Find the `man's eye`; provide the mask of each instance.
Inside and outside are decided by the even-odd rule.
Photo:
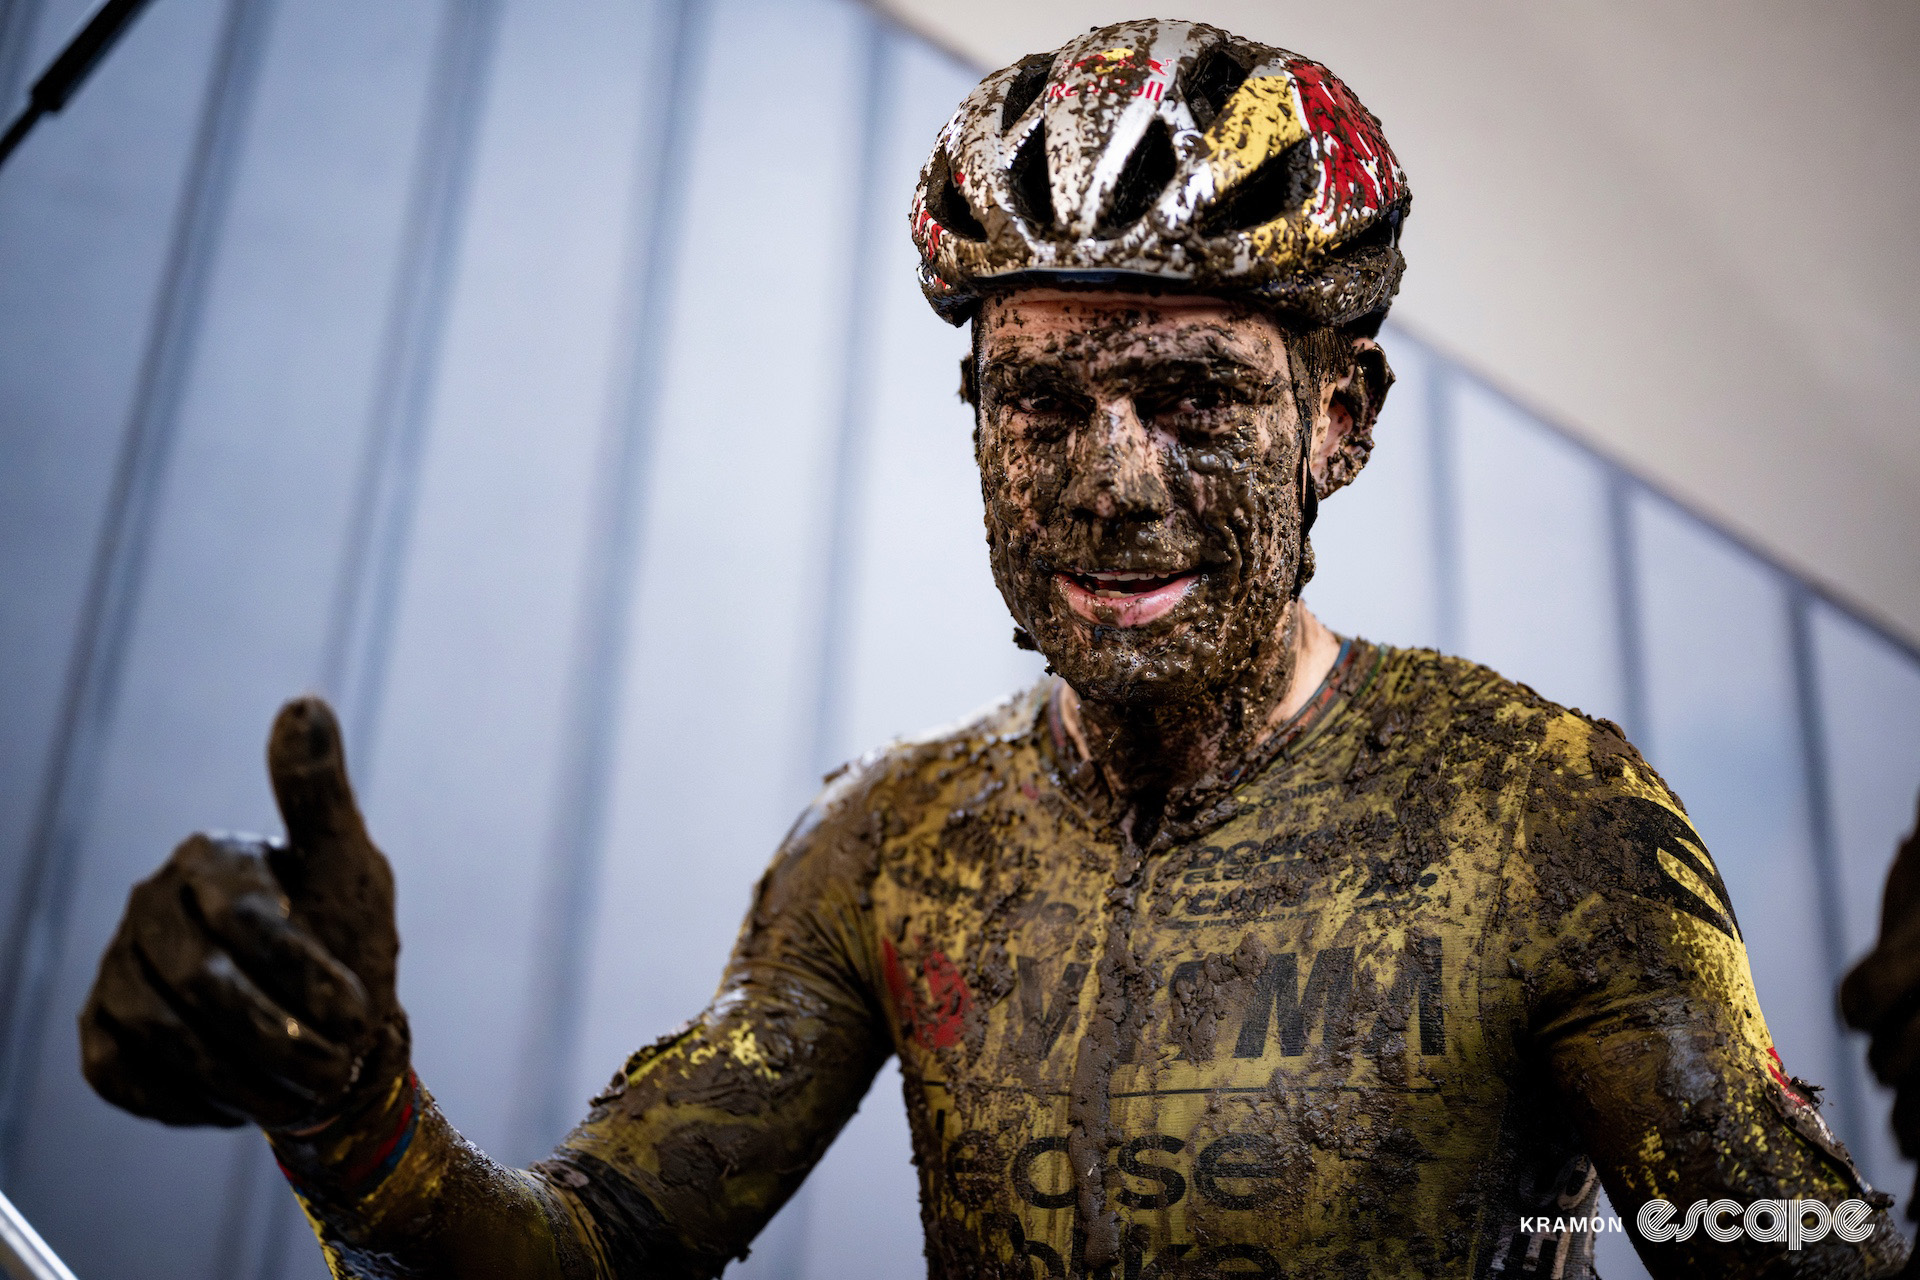
[[[1201,414],[1217,411],[1230,403],[1230,397],[1223,389],[1216,387],[1196,387],[1184,390],[1174,401],[1172,407],[1175,412],[1186,414]]]
[[[1062,414],[1068,411],[1070,407],[1062,397],[1049,393],[1041,392],[1022,395],[1015,397],[1014,403],[1017,410],[1022,413],[1046,416]]]
[[[1162,396],[1147,399],[1138,406],[1146,418],[1185,418],[1202,417],[1216,413],[1237,402],[1226,389],[1208,386],[1181,388]]]

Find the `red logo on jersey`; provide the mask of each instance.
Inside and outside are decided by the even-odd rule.
[[[906,965],[890,939],[882,938],[882,955],[885,981],[900,1017],[904,1036],[926,1048],[947,1048],[959,1042],[972,1001],[970,991],[955,964],[939,949],[923,950],[917,965],[924,988],[909,977]]]

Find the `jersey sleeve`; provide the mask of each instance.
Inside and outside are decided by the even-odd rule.
[[[718,1276],[792,1194],[853,1112],[893,1047],[875,994],[873,957],[864,908],[874,863],[862,795],[845,779],[802,817],[763,876],[714,1000],[686,1026],[633,1055],[551,1157],[527,1170],[505,1169],[463,1140],[410,1074],[371,1114],[340,1123],[338,1132],[274,1141],[337,1277],[515,1276],[517,1280],[599,1280],[642,1275],[666,1280]]]
[[[893,1046],[872,978],[876,971],[865,909],[873,859],[860,835],[862,806],[830,795],[802,818],[759,886],[716,997],[686,1026],[632,1056],[594,1103],[590,1114],[536,1170],[584,1204],[600,1231],[612,1275],[655,1274],[661,1257],[672,1257],[688,1275],[719,1275],[793,1193],[855,1110]]]
[[[1528,984],[1526,1044],[1574,1119],[1614,1206],[1653,1276],[1877,1275],[1898,1273],[1908,1248],[1886,1213],[1891,1199],[1869,1189],[1819,1113],[1815,1089],[1787,1074],[1760,1011],[1736,910],[1714,861],[1677,800],[1613,727],[1564,713],[1550,725],[1534,768],[1521,826],[1524,856],[1508,884],[1506,904],[1515,962]],[[1854,1244],[1833,1231],[1791,1249],[1785,1240],[1716,1239],[1692,1205],[1728,1200],[1740,1210],[1714,1219],[1723,1236],[1759,1200],[1815,1200],[1833,1210],[1850,1200],[1864,1201],[1869,1237]],[[1647,1240],[1636,1222],[1643,1206],[1656,1199],[1675,1205],[1672,1219]],[[1758,1235],[1771,1233],[1773,1217],[1757,1216]],[[1809,1236],[1819,1231],[1816,1213],[1805,1218]]]

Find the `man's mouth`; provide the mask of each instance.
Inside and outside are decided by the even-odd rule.
[[[1176,572],[1069,570],[1056,572],[1055,577],[1071,609],[1085,619],[1108,627],[1142,627],[1171,611],[1181,601],[1198,579],[1198,570],[1190,569]]]

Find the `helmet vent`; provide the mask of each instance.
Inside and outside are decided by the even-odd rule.
[[[1045,122],[1043,118],[1032,130],[1022,144],[1009,169],[1009,194],[1019,216],[1036,230],[1052,229],[1055,222],[1055,211],[1052,199],[1047,155]]]
[[[1180,78],[1180,93],[1199,129],[1204,131],[1224,108],[1228,101],[1249,76],[1249,71],[1221,45],[1216,45],[1203,52],[1188,64]]]
[[[988,238],[987,230],[974,215],[952,174],[949,158],[943,150],[935,156],[928,211],[948,232],[967,240],[984,241]]]
[[[1006,132],[1026,111],[1044,90],[1051,68],[1053,54],[1034,54],[1021,60],[1005,94],[1001,116],[1001,132]]]
[[[1394,247],[1397,243],[1401,212],[1397,208],[1388,212],[1386,216],[1379,219],[1359,235],[1352,238],[1342,246],[1342,250],[1361,250]]]
[[[1141,219],[1174,177],[1176,162],[1169,127],[1156,115],[1130,154],[1117,180],[1109,205],[1097,228],[1097,233],[1103,238],[1115,238]]]
[[[1316,172],[1309,139],[1302,139],[1266,160],[1232,188],[1199,221],[1198,231],[1204,236],[1217,236],[1262,226],[1301,209],[1313,190]]]

